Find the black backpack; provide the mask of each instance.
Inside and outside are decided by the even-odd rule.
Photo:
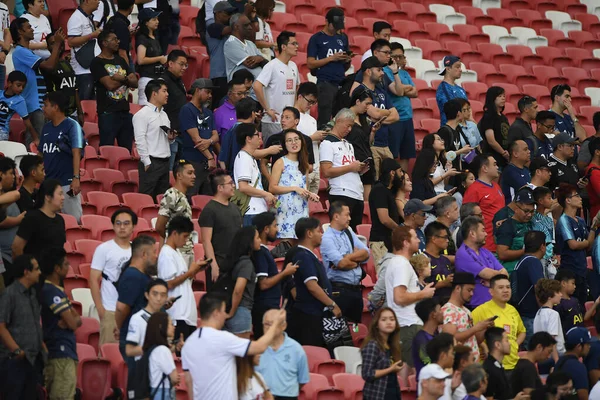
[[[205,3],[204,1],[202,7],[199,9],[195,23],[196,27],[196,32],[200,37],[201,41],[204,45],[204,46],[208,47],[208,44],[206,36],[207,32],[206,33],[207,28],[206,23],[206,14]]]
[[[130,370],[127,388],[128,399],[133,400],[152,399],[158,390],[165,385],[165,380],[169,377],[164,373],[161,382],[158,387],[151,391],[150,383],[149,364],[149,359],[152,352],[157,346],[153,346],[146,351],[139,360],[135,361],[135,365],[132,372]]]

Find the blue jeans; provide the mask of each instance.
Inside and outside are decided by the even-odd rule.
[[[33,366],[27,359],[10,359],[6,358],[0,361],[0,397],[6,400],[36,399],[38,395],[38,387],[43,384],[43,377],[42,373],[43,367],[43,363],[41,353],[36,359]]]
[[[93,77],[91,73],[87,74],[76,75],[76,79],[77,87],[79,94],[80,100],[94,100],[95,98],[94,81]]]
[[[182,146],[182,141],[178,136],[170,145],[170,149],[171,153],[169,163],[169,171],[173,171],[174,166],[176,159],[177,161],[178,154],[177,154],[179,150]]]
[[[175,396],[173,394],[173,390],[170,388],[166,388],[160,387],[156,392],[152,398],[152,400],[175,400]],[[155,388],[151,388],[151,393],[154,392]],[[169,376],[164,379],[169,380]]]
[[[128,111],[121,111],[119,112],[98,114],[98,124],[100,135],[100,146],[104,146],[106,145],[113,146],[116,138],[118,146],[127,148],[131,153],[134,136],[132,121],[132,114]]]

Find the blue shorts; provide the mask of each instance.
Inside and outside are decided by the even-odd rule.
[[[390,133],[389,138],[389,148],[395,158],[406,160],[416,157],[416,146],[413,119],[408,119],[410,120],[399,121],[389,126]]]
[[[251,332],[252,326],[252,318],[250,309],[241,306],[238,307],[234,316],[225,322],[225,330],[234,334],[239,334]]]

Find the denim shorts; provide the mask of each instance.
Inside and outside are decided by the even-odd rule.
[[[226,330],[234,334],[239,334],[251,332],[252,324],[252,320],[250,308],[238,307],[234,316],[225,322],[225,330]]]

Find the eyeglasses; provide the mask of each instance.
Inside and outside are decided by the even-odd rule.
[[[288,42],[288,46],[290,45],[295,46],[299,46],[299,43],[297,42]]]
[[[573,194],[567,197],[567,198],[580,197],[581,199],[581,194],[577,193]]]
[[[180,65],[183,68],[188,68],[188,63],[182,62],[177,62],[176,64]]]
[[[554,129],[554,125],[548,125],[541,123],[539,123],[539,125],[545,127],[546,129],[550,129],[548,130]]]
[[[115,221],[115,223],[114,224],[119,227],[122,226],[130,226],[132,223],[132,221]]]
[[[444,236],[434,235],[436,237],[444,240],[448,240],[451,238],[447,235]]]
[[[524,213],[527,215],[531,215],[535,213],[535,208],[530,210],[526,209],[524,209],[518,205],[517,204],[517,208],[518,208]]]
[[[318,100],[309,100],[306,96],[302,95],[301,96],[310,106],[314,105],[318,103]]]
[[[234,186],[235,184],[233,180],[232,181],[221,184],[219,185],[222,186],[227,186],[229,185]]]
[[[399,59],[406,59],[406,56],[402,54],[403,55],[391,55],[392,58]]]
[[[300,142],[300,138],[293,138],[291,139],[287,139],[286,138],[285,143],[291,144],[295,143],[299,143]]]
[[[385,51],[379,50],[376,51],[384,54],[389,55],[391,54],[391,51],[389,50]]]

